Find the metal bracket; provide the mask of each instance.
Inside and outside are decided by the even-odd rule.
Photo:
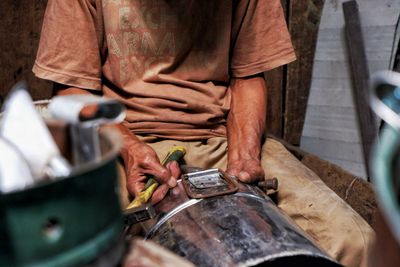
[[[153,207],[150,203],[138,207],[129,209],[128,209],[123,212],[124,219],[125,225],[131,225],[150,219],[154,218],[156,215],[156,213]]]
[[[189,197],[198,199],[201,198],[207,198],[222,195],[230,194],[235,193],[238,189],[237,183],[225,173],[219,169],[211,169],[189,173],[182,175],[182,183],[184,188],[186,192]]]

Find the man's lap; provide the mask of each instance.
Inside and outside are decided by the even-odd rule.
[[[365,253],[373,235],[372,229],[355,211],[330,189],[326,186],[318,176],[299,161],[278,142],[268,138],[262,149],[262,164],[267,178],[277,177],[279,181],[278,206],[283,210],[302,228],[311,236],[332,256],[348,266],[360,266]],[[173,146],[182,146],[186,148],[185,163],[189,166],[204,168],[217,168],[226,169],[227,159],[227,138],[217,137],[202,141],[189,141],[163,140],[145,137],[141,139],[148,143],[156,152],[161,160]]]
[[[338,195],[325,185],[321,179],[313,172],[305,166],[298,160],[277,141],[269,139],[264,145],[262,155],[262,164],[266,174],[266,178],[277,177],[279,181],[278,206],[282,209],[304,230],[317,241],[319,245],[325,249],[329,254],[347,266],[361,266],[365,264],[366,254],[368,248],[374,235],[373,230],[361,216],[357,213],[343,200]]]

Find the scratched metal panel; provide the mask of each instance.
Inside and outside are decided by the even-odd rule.
[[[155,223],[148,227],[147,238],[157,243],[192,262],[197,266],[211,266],[215,267],[236,266],[340,266],[319,249],[314,243],[290,218],[283,214],[269,198],[257,190],[249,186],[241,185],[238,193],[222,196],[199,200],[189,200],[180,185],[174,189],[161,203],[156,206],[156,210],[160,214]],[[180,209],[183,203],[185,208]]]

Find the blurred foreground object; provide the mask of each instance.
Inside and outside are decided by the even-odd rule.
[[[81,266],[90,262],[103,254],[106,250],[114,248],[121,241],[123,225],[118,196],[116,161],[119,151],[119,135],[108,128],[100,138],[103,147],[102,158],[100,162],[86,164],[74,169],[73,173],[67,178],[54,181],[50,181],[25,190],[0,195],[0,266],[39,266],[58,267]]]
[[[48,129],[40,115],[36,110],[31,98],[27,90],[27,86],[25,82],[21,82],[15,85],[5,103],[0,122],[0,138],[4,139],[9,145],[9,158],[6,150],[2,150],[2,159],[3,173],[10,171],[20,165],[22,169],[26,169],[25,163],[32,174],[28,176],[26,171],[21,172],[19,177],[6,176],[6,174],[0,176],[2,180],[7,179],[7,182],[1,182],[0,185],[7,183],[7,188],[0,187],[0,191],[5,192],[9,192],[10,190],[21,189],[49,178],[54,180],[58,177],[64,177],[69,175],[71,171],[70,165],[62,156]],[[6,159],[11,159],[16,152],[25,160],[14,162]]]
[[[97,161],[101,160],[100,143],[98,132],[99,127],[104,124],[119,123],[123,121],[125,117],[125,109],[123,105],[116,100],[101,97],[92,95],[67,95],[65,96],[57,96],[53,98],[49,106],[49,111],[53,118],[65,121],[70,124],[70,131],[72,142],[72,146],[73,160],[75,165],[79,165],[93,161]]]
[[[134,239],[130,250],[126,259],[122,266],[125,267],[155,267],[153,266],[162,267],[194,267],[194,265],[188,261],[174,254],[162,247],[158,245],[153,242],[140,240],[141,239]]]
[[[18,152],[14,147],[5,140],[0,138],[0,192],[9,192],[23,189],[33,184],[35,179],[32,176],[27,163],[23,157]]]
[[[118,194],[116,161],[122,141],[118,132],[106,127],[100,134],[95,133],[99,141],[99,159],[72,166],[69,175],[63,176],[58,179],[43,179],[39,182],[10,192],[0,192],[0,266],[11,266],[15,267],[32,266],[60,267],[81,266],[98,261],[103,255],[116,254],[112,263],[109,258],[106,265],[94,265],[98,266],[117,266],[124,251],[123,224]],[[12,116],[7,112],[8,104],[2,118],[13,124],[25,122],[29,116],[26,112],[34,113],[35,118],[23,125],[18,125],[13,128],[22,131],[15,135],[7,134],[17,145],[24,144],[30,139],[35,146],[28,147],[33,151],[29,155],[21,153],[27,161],[31,160],[37,162],[36,155],[42,156],[46,152],[60,150],[64,152],[70,150],[69,135],[69,125],[59,120],[46,119],[46,125],[37,113],[26,91],[18,92],[24,101],[17,100],[17,106],[11,105]],[[9,180],[10,176],[15,177],[20,175],[12,173],[4,163],[0,162],[0,177]],[[37,143],[43,140],[37,134],[46,133],[50,141],[62,145],[62,150],[54,144],[41,147]],[[16,145],[8,146],[8,139],[4,143],[0,138],[0,146],[13,149]],[[0,159],[5,158],[9,161],[18,154],[11,154],[7,157],[3,157],[4,150],[2,148]],[[44,126],[38,130],[31,131],[30,127],[37,127]],[[16,167],[23,166],[25,160],[21,160]],[[46,110],[46,105],[41,105],[39,110]],[[31,169],[28,163],[27,171]],[[29,138],[21,141],[20,138]],[[55,135],[57,142],[53,141]],[[29,106],[28,112],[25,105]],[[47,127],[51,128],[51,134]],[[42,160],[43,166],[46,161]]]
[[[153,241],[190,261],[197,266],[301,266],[341,266],[320,249],[295,223],[276,207],[272,200],[256,187],[244,184],[238,183],[238,191],[220,196],[196,199],[190,198],[180,179],[177,187],[173,188],[161,202],[154,206],[157,215],[155,219],[143,222],[146,234],[145,239]],[[221,186],[217,182],[215,190]],[[211,191],[211,187],[206,188]]]
[[[377,73],[373,76],[372,81],[370,98],[371,106],[378,116],[382,118],[386,123],[381,131],[379,139],[375,144],[374,151],[371,161],[371,172],[376,191],[377,197],[379,201],[380,211],[376,226],[376,242],[370,256],[369,266],[383,266],[387,267],[400,265],[400,114],[400,74],[387,71]]]

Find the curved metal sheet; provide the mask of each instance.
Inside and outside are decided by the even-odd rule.
[[[283,214],[267,196],[253,187],[241,185],[240,192],[234,194],[205,199],[197,202],[188,199],[181,186],[176,187],[155,209],[161,214],[149,228],[147,238],[152,240],[199,266],[254,266],[266,263],[270,266],[285,266],[306,263],[310,266],[340,266],[326,255],[314,242],[309,239],[303,231],[292,222],[290,218]]]

